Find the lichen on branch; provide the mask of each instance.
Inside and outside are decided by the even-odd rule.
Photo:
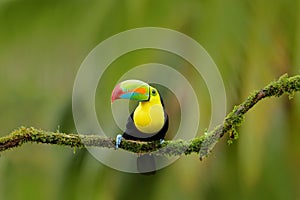
[[[245,114],[257,103],[261,100],[267,97],[279,97],[285,94],[289,95],[290,100],[293,97],[294,93],[300,91],[300,75],[289,77],[285,74],[265,87],[252,93],[244,102],[239,105],[235,106],[233,110],[227,115],[222,123],[210,132],[189,141],[178,140],[172,141],[166,141],[162,144],[156,141],[152,142],[142,142],[126,140],[122,140],[120,147],[122,149],[134,153],[145,153],[154,152],[155,154],[169,156],[179,156],[184,154],[199,153],[200,159],[201,160],[209,155],[217,143],[225,134],[229,135],[229,143],[238,138],[237,129],[242,123]],[[81,148],[90,147],[111,148],[111,149],[115,148],[115,139],[106,137],[101,137],[97,135],[92,135],[70,134],[55,132],[50,132],[34,128],[22,127],[13,131],[8,135],[0,138],[0,152],[19,147],[23,144],[28,142],[35,143],[40,143]]]
[[[7,136],[0,138],[0,152],[2,152],[14,148],[19,147],[23,144],[28,142],[35,143],[53,144],[62,146],[66,146],[79,148],[90,147],[115,148],[115,139],[93,135],[68,134],[55,132],[49,132],[31,127],[20,127]],[[129,151],[135,153],[145,153],[157,151],[156,154],[174,156],[184,154],[189,154],[193,152],[199,152],[201,143],[204,137],[199,137],[201,138],[196,138],[189,142],[189,141],[178,140],[174,141],[166,141],[162,144],[159,143],[159,141],[147,142],[142,142],[126,140],[122,140],[122,142],[118,148]]]
[[[228,143],[231,143],[239,137],[236,130],[242,123],[244,119],[244,115],[257,103],[261,100],[267,97],[279,97],[284,94],[289,95],[289,99],[293,98],[294,93],[300,91],[300,75],[289,77],[286,73],[277,80],[272,82],[260,90],[255,91],[243,102],[239,105],[235,106],[233,110],[227,115],[222,125],[218,126],[216,129],[209,133],[202,143],[201,148],[199,154],[201,160],[207,156],[214,147],[215,145],[224,134],[228,133],[229,137]]]

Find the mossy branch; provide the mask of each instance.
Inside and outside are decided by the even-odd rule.
[[[264,98],[269,97],[278,97],[284,94],[288,94],[291,99],[294,93],[300,91],[300,75],[289,77],[287,75],[283,75],[279,80],[272,82],[262,89],[254,92],[242,103],[234,108],[226,117],[221,125],[217,126],[214,130],[199,137],[195,138],[190,141],[177,140],[175,141],[165,141],[162,145],[158,142],[141,142],[126,140],[122,140],[120,147],[121,149],[135,153],[147,153],[156,151],[155,154],[172,156],[176,156],[184,154],[199,153],[200,159],[201,160],[209,155],[215,145],[225,134],[229,134],[229,143],[238,138],[236,128],[240,126],[244,118],[245,113],[253,107],[258,102]],[[0,138],[0,152],[2,152],[22,145],[22,144],[30,142],[35,143],[42,143],[59,145],[79,148],[90,147],[115,148],[115,139],[91,135],[69,134],[54,132],[48,132],[43,130],[32,128],[21,127],[7,136]]]

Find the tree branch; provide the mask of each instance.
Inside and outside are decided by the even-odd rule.
[[[272,82],[262,89],[254,92],[242,103],[234,108],[226,117],[221,125],[217,126],[214,130],[199,137],[195,138],[190,141],[177,140],[175,141],[165,141],[162,145],[158,142],[141,142],[126,140],[122,140],[120,147],[121,149],[135,153],[147,153],[156,151],[154,154],[172,156],[178,156],[184,154],[199,153],[200,159],[201,160],[209,155],[215,145],[225,134],[229,135],[229,143],[238,138],[236,128],[240,126],[244,118],[245,113],[253,107],[259,101],[267,97],[278,97],[284,94],[288,94],[291,99],[293,94],[300,91],[300,75],[289,77],[287,75],[283,75],[279,80]],[[53,144],[77,148],[92,147],[115,148],[115,139],[91,135],[69,134],[54,132],[48,132],[40,129],[21,127],[8,135],[0,138],[0,152],[2,152],[20,146],[25,143],[38,143]]]

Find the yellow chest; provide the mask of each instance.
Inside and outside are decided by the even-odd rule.
[[[164,124],[165,123],[164,118],[164,112],[163,108],[161,104],[151,104],[148,102],[141,102],[134,112],[134,117],[133,115],[135,125],[139,131],[140,131],[147,134],[152,134],[157,132],[160,131]]]

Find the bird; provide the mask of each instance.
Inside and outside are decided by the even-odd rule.
[[[161,145],[163,143],[169,126],[169,118],[167,112],[166,114],[164,103],[161,96],[159,92],[156,88],[152,86],[147,83],[140,80],[125,80],[115,86],[112,92],[111,99],[111,103],[119,99],[127,99],[135,101],[138,101],[138,105],[130,115],[128,118],[125,131],[121,134],[118,134],[116,138],[116,150],[121,143],[123,138],[127,140],[142,141],[160,141]],[[137,157],[137,170],[142,174],[151,175],[155,174],[156,170],[155,156],[148,154],[142,154]]]

